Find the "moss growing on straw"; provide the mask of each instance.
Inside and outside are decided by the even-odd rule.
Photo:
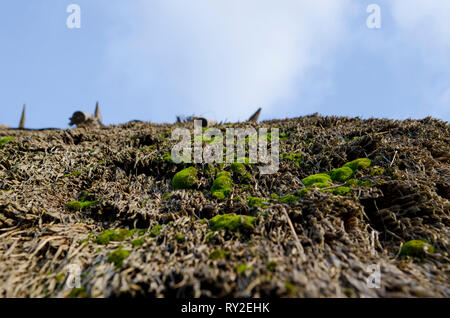
[[[121,245],[118,249],[113,252],[109,254],[108,259],[109,262],[114,263],[115,266],[119,268],[122,267],[123,263],[123,262],[131,253],[132,252],[128,250],[124,250],[122,246]]]
[[[430,254],[434,253],[434,247],[430,244],[424,241],[418,240],[411,240],[404,244],[401,249],[400,254],[401,255],[405,256],[422,257],[426,256],[426,254]]]
[[[224,199],[232,193],[232,184],[233,184],[230,173],[226,172],[227,171],[223,171],[219,173],[218,173],[215,180],[214,181],[211,190],[211,194],[219,200],[223,200]]]
[[[7,143],[12,141],[16,138],[14,137],[7,137],[3,138],[0,138],[0,147],[2,147]]]
[[[118,230],[106,230],[95,239],[94,242],[98,244],[105,245],[109,244],[110,241],[119,242],[121,242],[127,238],[133,236],[135,232],[135,230],[120,229]]]
[[[210,259],[212,260],[216,260],[225,258],[229,255],[231,254],[229,253],[231,252],[219,249],[218,250],[214,250],[209,256]]]
[[[218,231],[223,229],[234,232],[238,231],[245,232],[253,230],[255,218],[250,216],[239,215],[233,214],[218,215],[210,220],[210,225],[213,230]]]
[[[87,210],[93,207],[99,203],[99,201],[95,200],[97,201],[83,201],[85,202],[77,201],[73,201],[69,202],[66,204],[66,208],[71,211],[76,211]]]
[[[368,168],[371,166],[371,160],[367,158],[360,158],[353,161],[347,163],[342,167],[348,167],[355,171]]]
[[[305,186],[322,185],[328,186],[331,185],[332,180],[329,174],[325,173],[320,173],[318,174],[312,175],[302,179],[302,182]]]
[[[286,195],[281,198],[280,202],[284,204],[292,204],[297,202],[298,200],[296,196],[292,195]]]
[[[197,169],[193,167],[189,167],[189,168],[184,169],[176,174],[175,175],[172,180],[172,187],[175,189],[189,189],[194,187],[198,180],[197,179]]]
[[[351,178],[353,176],[354,172],[350,167],[345,167],[344,165],[344,167],[332,170],[330,174],[331,179],[334,181],[340,182],[344,182]]]

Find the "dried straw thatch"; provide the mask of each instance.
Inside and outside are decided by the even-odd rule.
[[[265,296],[282,297],[365,297],[450,296],[449,269],[450,130],[448,124],[432,119],[397,121],[372,119],[366,120],[314,115],[290,120],[262,122],[254,127],[281,127],[280,168],[275,175],[260,175],[255,164],[245,165],[245,170],[232,170],[228,164],[221,167],[230,172],[233,180],[231,193],[223,200],[217,200],[210,191],[217,172],[221,171],[220,165],[195,165],[198,172],[195,186],[187,190],[174,190],[171,185],[173,174],[190,165],[176,165],[168,159],[173,143],[169,138],[171,129],[184,125],[192,128],[192,123],[161,125],[136,122],[114,127],[45,131],[0,130],[0,139],[9,137],[0,148],[0,297],[73,297],[148,296],[181,297]],[[356,170],[345,193],[336,181],[322,189],[316,186],[305,189],[301,180],[313,174],[329,172],[357,158],[370,158],[372,165],[366,169]],[[230,213],[254,217],[238,219],[249,223],[241,230],[217,230],[212,225],[215,216]],[[434,253],[411,258],[399,254],[400,246],[410,240],[426,240],[435,247]],[[370,264],[379,264],[381,271],[381,289],[372,289],[366,284]],[[74,264],[81,268],[81,287],[72,289],[66,282]]]

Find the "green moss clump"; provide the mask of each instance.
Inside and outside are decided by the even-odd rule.
[[[220,249],[218,250],[214,250],[209,256],[210,259],[214,260],[226,258],[229,254],[230,256],[230,252],[228,251],[220,250]]]
[[[250,196],[247,196],[248,204],[251,207],[257,206],[258,207],[264,207],[265,205],[265,203],[262,198],[254,197]]]
[[[135,232],[135,230],[120,229],[118,230],[106,230],[95,239],[94,242],[98,244],[105,245],[109,244],[110,241],[121,242],[127,238],[133,236]]]
[[[241,202],[242,200],[243,199],[239,196],[236,196],[233,200],[233,202]]]
[[[236,270],[239,275],[243,275],[246,271],[247,269],[251,269],[249,268],[248,268],[246,264],[238,264],[240,265],[236,266]]]
[[[197,182],[197,169],[193,167],[189,167],[189,168],[184,169],[177,173],[175,175],[172,180],[172,187],[175,189],[188,189],[194,187],[194,186]]]
[[[431,254],[434,253],[434,247],[430,244],[424,241],[418,240],[411,240],[404,244],[401,249],[400,254],[401,255],[407,256],[422,257],[426,256],[427,253]]]
[[[134,246],[132,247],[140,247],[142,244],[143,246],[144,240],[143,238],[139,238],[137,239],[136,239],[132,241],[131,240],[131,244]]]
[[[170,198],[171,196],[172,198],[173,193],[172,192],[170,193],[166,193],[162,196],[163,200],[166,200]]]
[[[374,185],[372,182],[368,181],[358,181],[358,185],[360,186],[369,187],[375,186]]]
[[[337,189],[332,189],[333,194],[337,195],[344,196],[348,195],[350,192],[350,188],[343,186],[344,187],[335,188]],[[325,191],[327,191],[326,189]]]
[[[168,151],[167,153],[164,153],[162,157],[163,160],[167,162],[173,162],[173,160],[171,155]]]
[[[382,175],[385,173],[385,170],[382,168],[376,167],[378,168],[373,168],[370,173],[372,177],[373,176],[377,176]]]
[[[178,233],[175,234],[175,240],[176,238],[177,242],[181,243],[185,242],[186,239],[184,238],[186,237]]]
[[[14,137],[7,137],[3,138],[0,138],[0,147],[2,147],[7,143],[14,140],[16,138]]]
[[[293,284],[289,282],[285,282],[285,287],[287,292],[290,293],[294,293],[296,290],[296,286]]]
[[[232,184],[233,184],[230,173],[225,171],[221,171],[223,172],[218,173],[215,180],[214,181],[211,190],[212,195],[218,199],[218,200],[222,200],[224,199],[232,193]]]
[[[278,197],[280,196],[275,193],[272,193],[271,196],[271,198],[275,200],[279,200],[280,197]]]
[[[369,168],[371,165],[371,160],[367,158],[360,158],[353,161],[347,163],[342,167],[348,167],[352,169],[354,171],[358,170],[363,169]]]
[[[306,188],[303,188],[297,192],[297,196],[301,197],[305,197],[308,196],[309,189],[305,187]]]
[[[277,263],[275,262],[268,262],[266,266],[269,271],[275,272],[277,265]]]
[[[122,249],[122,247],[121,245],[118,249],[113,252],[109,254],[108,259],[109,262],[114,263],[116,267],[122,267],[123,263],[123,260],[127,258],[131,253],[131,251]]]
[[[354,172],[350,167],[344,167],[336,169],[335,169],[331,171],[330,175],[332,180],[335,181],[340,182],[344,182],[351,178],[353,176]]]
[[[79,177],[82,173],[82,171],[71,171],[73,172],[63,175],[63,178],[74,177]]]
[[[73,288],[69,296],[71,298],[87,298],[87,293],[85,288],[83,287],[79,287],[81,288]]]
[[[253,230],[255,218],[250,216],[241,215],[237,215],[234,213],[230,213],[232,214],[218,215],[210,220],[210,225],[213,230],[218,231],[223,229],[228,230],[233,232],[237,231],[246,232]]]
[[[231,171],[240,175],[243,176],[247,173],[247,171],[244,164],[242,163],[234,163],[232,164],[231,165]]]
[[[328,186],[330,186],[332,182],[332,180],[329,174],[325,173],[319,173],[321,174],[317,174],[309,176],[303,179],[302,178],[302,183],[306,186],[310,186],[319,184],[323,185],[324,184]]]
[[[158,236],[159,235],[162,228],[162,226],[158,224],[159,225],[154,226],[150,231],[150,232],[149,236],[153,238]]]
[[[351,180],[347,180],[345,184],[348,186],[349,186],[353,187],[358,186],[358,182],[360,182],[356,179],[349,179]]]
[[[98,201],[86,201],[82,202],[78,201],[71,201],[66,204],[66,208],[71,211],[74,211],[87,210],[96,205],[100,202]]]
[[[292,204],[297,202],[298,201],[296,196],[292,195],[287,195],[283,197],[282,197],[280,201],[281,203],[286,204]]]

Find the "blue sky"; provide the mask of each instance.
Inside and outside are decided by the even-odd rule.
[[[337,115],[404,119],[431,116],[450,121],[450,0],[398,0],[394,1],[328,0],[132,0],[128,1],[114,0],[4,0],[0,12],[0,123],[17,127],[23,103],[27,105],[27,128],[68,127],[68,119],[75,110],[94,112],[95,101],[100,100],[104,124],[116,124],[136,119],[157,122],[173,122],[177,114],[200,115],[220,120],[235,121],[244,120],[259,107],[263,108],[262,119],[293,117],[318,112],[325,115]],[[372,3],[380,5],[382,22],[380,30],[366,27],[367,6]],[[67,6],[74,3],[81,7],[81,29],[67,29]]]

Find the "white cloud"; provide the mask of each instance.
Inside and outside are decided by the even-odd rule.
[[[302,88],[322,85],[310,82],[308,71],[313,67],[325,67],[337,46],[345,39],[350,2],[330,0],[310,1],[286,0],[282,1],[266,0],[162,0],[146,1],[142,0],[127,4],[127,15],[123,14],[119,5],[114,11],[117,19],[130,19],[130,10],[133,17],[126,30],[112,36],[108,52],[106,76],[122,76],[128,90],[133,90],[148,97],[148,104],[164,103],[173,117],[176,113],[205,114],[214,118],[234,120],[247,118],[253,110],[262,105],[266,114],[277,114],[279,101],[293,100]],[[171,102],[166,99],[169,93],[173,97]]]

